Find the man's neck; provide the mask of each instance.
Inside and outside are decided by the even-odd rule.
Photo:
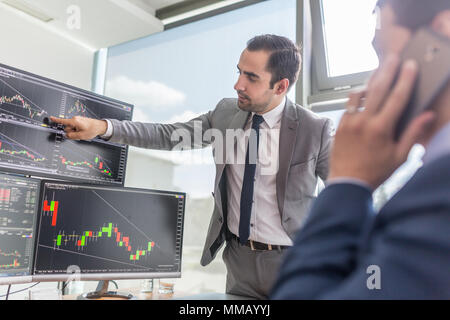
[[[262,115],[266,113],[271,111],[277,107],[283,102],[285,102],[286,95],[283,95],[273,101],[272,102],[263,112],[257,112],[257,114]]]

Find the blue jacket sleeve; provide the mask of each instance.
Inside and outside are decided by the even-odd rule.
[[[371,221],[371,216],[373,216],[371,191],[358,185],[342,183],[330,185],[321,192],[312,207],[304,226],[298,233],[293,246],[287,253],[280,270],[279,276],[272,291],[271,298],[276,299],[314,299],[335,288],[354,270],[356,263],[356,256],[363,232],[364,226]]]
[[[448,233],[450,222],[450,207],[447,194],[448,188],[424,188],[422,184],[418,184],[421,192],[402,190],[375,217],[371,212],[372,204],[370,191],[360,186],[348,184],[335,184],[324,189],[317,199],[303,228],[298,234],[293,246],[287,254],[281,268],[278,280],[272,291],[271,298],[276,299],[450,299],[450,278],[448,268],[450,264],[450,239]],[[378,287],[373,286],[372,277],[378,271]]]

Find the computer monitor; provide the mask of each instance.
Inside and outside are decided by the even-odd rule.
[[[70,118],[76,115],[99,119],[110,118],[121,120],[132,120],[132,105],[20,70],[0,64],[0,170],[38,176],[77,181],[84,181],[92,183],[124,185],[128,146],[108,142],[98,138],[88,141],[76,141],[65,139],[64,132],[61,126],[53,125],[49,120],[50,116]]]
[[[36,224],[39,201],[39,196],[40,180],[17,176],[9,174],[0,174],[0,284],[25,283],[33,281],[31,276],[34,246],[34,232]]]
[[[74,271],[78,280],[142,279],[147,278],[168,278],[181,276],[181,267],[183,228],[185,204],[185,193],[87,184],[79,184],[72,182],[57,182],[44,180],[41,185],[39,214],[33,272],[33,281],[63,281],[74,278]]]

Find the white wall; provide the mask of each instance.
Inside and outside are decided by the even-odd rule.
[[[89,90],[91,89],[91,81],[94,56],[94,51],[68,39],[56,33],[45,27],[45,23],[2,5],[0,7],[0,32],[1,36],[0,57],[0,63],[14,67],[46,77],[78,87]]]

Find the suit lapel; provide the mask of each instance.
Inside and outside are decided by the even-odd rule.
[[[299,122],[295,105],[288,99],[287,100],[281,122],[279,142],[279,167],[276,178],[276,188],[279,211],[282,216],[283,211],[286,187],[288,173],[293,153],[296,143],[296,139]]]
[[[239,110],[234,116],[226,130],[230,130],[243,129],[245,125],[247,122],[248,118],[251,113],[245,111]],[[217,179],[218,177],[219,179],[222,174],[225,167],[225,165],[228,159],[227,156],[228,154],[226,149],[227,145],[226,138],[226,131],[222,134],[224,135],[223,144],[223,153],[225,159],[225,163],[219,164],[217,166]],[[235,148],[236,140],[237,139],[235,139],[232,145],[234,149]],[[218,181],[220,180],[215,180]]]
[[[243,111],[239,109],[237,113],[234,116],[226,130],[230,130],[243,129],[251,113],[249,112]],[[216,169],[216,180],[215,190],[217,190],[221,182],[227,160],[227,152],[226,148],[227,144],[225,140],[226,138],[226,132],[224,132],[223,147],[224,163],[217,164]],[[221,199],[216,196],[215,198],[219,207],[222,208]],[[237,142],[236,138],[232,145],[234,149]],[[222,198],[222,195],[219,196]]]

